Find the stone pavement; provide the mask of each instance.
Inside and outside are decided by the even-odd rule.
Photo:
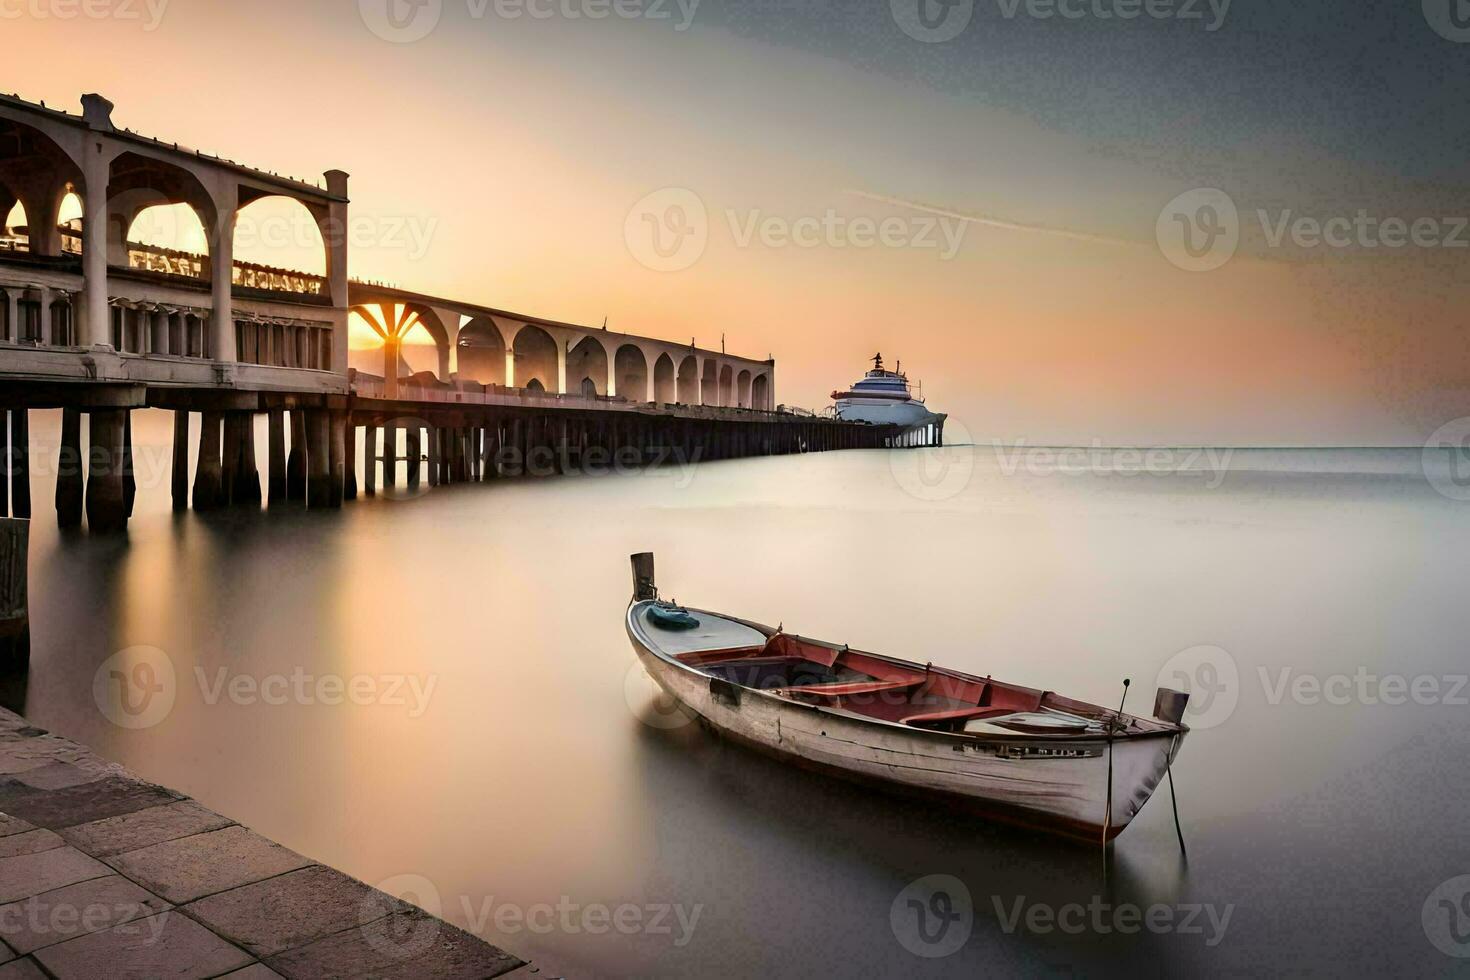
[[[229,977],[233,980],[372,977],[395,980],[529,976],[534,970],[511,955],[427,913],[276,844],[174,792],[140,780],[75,743],[32,727],[18,716],[0,708],[0,980],[71,980]]]

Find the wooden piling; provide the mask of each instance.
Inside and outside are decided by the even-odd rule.
[[[89,413],[89,436],[88,471],[85,492],[85,505],[88,527],[95,534],[118,532],[126,529],[128,517],[124,475],[124,444],[127,410],[94,408]]]
[[[376,495],[377,465],[377,451],[378,431],[375,423],[370,420],[364,426],[363,455],[364,485],[364,494],[370,498]]]
[[[324,410],[315,409],[304,412],[306,470],[307,482],[306,490],[307,506],[311,509],[326,509],[331,507],[330,477],[331,473],[330,444],[330,414]]]
[[[131,419],[131,411],[123,410],[123,425],[121,471],[126,516],[130,518],[133,514],[137,491],[134,463],[133,442]]]
[[[218,412],[203,412],[201,419],[201,427],[193,493],[194,509],[200,512],[212,510],[220,506],[222,502],[221,474],[222,460],[221,432],[223,421],[222,414]]]
[[[171,491],[172,507],[175,512],[187,511],[189,504],[188,454],[189,446],[190,413],[183,408],[174,412],[173,444],[171,470]]]
[[[62,529],[79,527],[82,521],[84,494],[83,461],[81,453],[80,408],[63,408],[61,437],[58,457],[57,482],[55,496],[58,524]]]
[[[0,674],[23,674],[28,670],[30,639],[29,633],[27,583],[28,567],[28,522],[22,519],[0,518]]]
[[[15,518],[30,519],[32,511],[29,459],[30,450],[28,416],[28,408],[11,409],[11,483],[12,513]]]
[[[284,409],[272,408],[267,413],[268,440],[267,479],[268,485],[267,500],[268,506],[278,506],[286,502],[288,498],[287,485],[288,481],[287,470]]]
[[[357,462],[358,458],[358,432],[355,420],[349,412],[344,421],[344,487],[343,494],[344,500],[356,500],[358,496]]]
[[[328,459],[329,464],[328,501],[330,507],[340,508],[344,499],[346,484],[346,416],[340,412],[331,412],[328,417],[329,431]]]
[[[291,429],[291,443],[286,465],[286,491],[287,499],[293,501],[306,501],[307,445],[308,439],[305,409],[292,408],[290,415]]]

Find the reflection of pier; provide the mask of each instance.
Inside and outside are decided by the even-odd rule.
[[[650,338],[579,326],[347,280],[347,174],[331,170],[322,186],[280,177],[115,128],[107,100],[86,95],[80,117],[0,96],[0,220],[19,206],[26,219],[0,231],[0,409],[9,409],[9,445],[0,474],[18,516],[30,516],[28,410],[63,410],[55,504],[61,525],[122,529],[133,508],[131,410],[148,407],[175,411],[173,499],[177,509],[294,502],[328,508],[381,486],[442,484],[610,465],[651,465],[670,456],[689,461],[913,443],[913,434],[791,413],[776,406],[775,364]],[[239,213],[265,198],[287,198],[302,208],[321,235],[324,275],[234,260],[234,236]],[[201,223],[208,252],[197,254],[132,240],[139,216],[155,207],[185,205]],[[355,313],[383,339],[383,376],[348,371],[348,314]],[[437,347],[437,370],[405,377],[400,349],[407,332],[421,327]],[[267,415],[267,493],[262,493],[254,440],[255,418]],[[197,431],[197,467],[188,473],[189,448]],[[82,210],[80,220],[60,218],[71,201]],[[88,453],[82,456],[82,415],[86,415]],[[356,486],[359,452],[365,486]]]

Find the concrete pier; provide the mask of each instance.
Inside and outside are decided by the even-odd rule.
[[[28,522],[20,519],[0,518],[0,675],[22,674],[28,669],[30,640],[28,613]]]
[[[30,726],[23,718],[0,708],[0,975],[7,978],[190,977],[286,978],[369,977],[431,980],[528,974],[532,969],[517,957],[358,880],[294,852],[172,790],[150,784],[74,742]]]
[[[58,525],[62,528],[73,528],[81,526],[84,500],[84,483],[80,428],[81,415],[79,407],[63,407],[61,439],[58,454],[58,467],[55,497]]]
[[[126,411],[115,409],[95,409],[89,413],[89,443],[85,498],[86,517],[89,529],[95,533],[107,533],[125,530],[127,523],[127,497],[124,478],[124,443],[126,428]]]

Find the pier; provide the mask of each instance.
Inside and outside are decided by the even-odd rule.
[[[0,96],[0,216],[21,205],[27,223],[0,236],[0,381],[1,485],[9,489],[0,512],[29,519],[29,411],[47,409],[63,412],[54,504],[59,525],[104,533],[125,529],[136,499],[130,413],[147,407],[176,413],[171,492],[176,510],[295,505],[328,509],[399,483],[439,485],[564,472],[610,459],[638,465],[849,449],[941,444],[942,431],[847,423],[786,408],[776,401],[776,364],[678,342],[565,323],[349,279],[348,174],[334,169],[314,183],[284,177],[117,128],[107,99],[87,94],[79,116]],[[325,276],[234,260],[234,235],[241,211],[266,197],[293,200],[321,233]],[[178,205],[189,207],[203,226],[209,251],[198,255],[132,240],[134,223],[151,208]],[[348,322],[356,316],[383,340],[383,373],[356,372],[348,367]],[[437,370],[411,374],[401,356],[405,338],[421,328],[437,348]],[[256,417],[267,418],[267,459],[258,460],[254,435]],[[82,211],[80,219],[58,220],[69,200]]]

